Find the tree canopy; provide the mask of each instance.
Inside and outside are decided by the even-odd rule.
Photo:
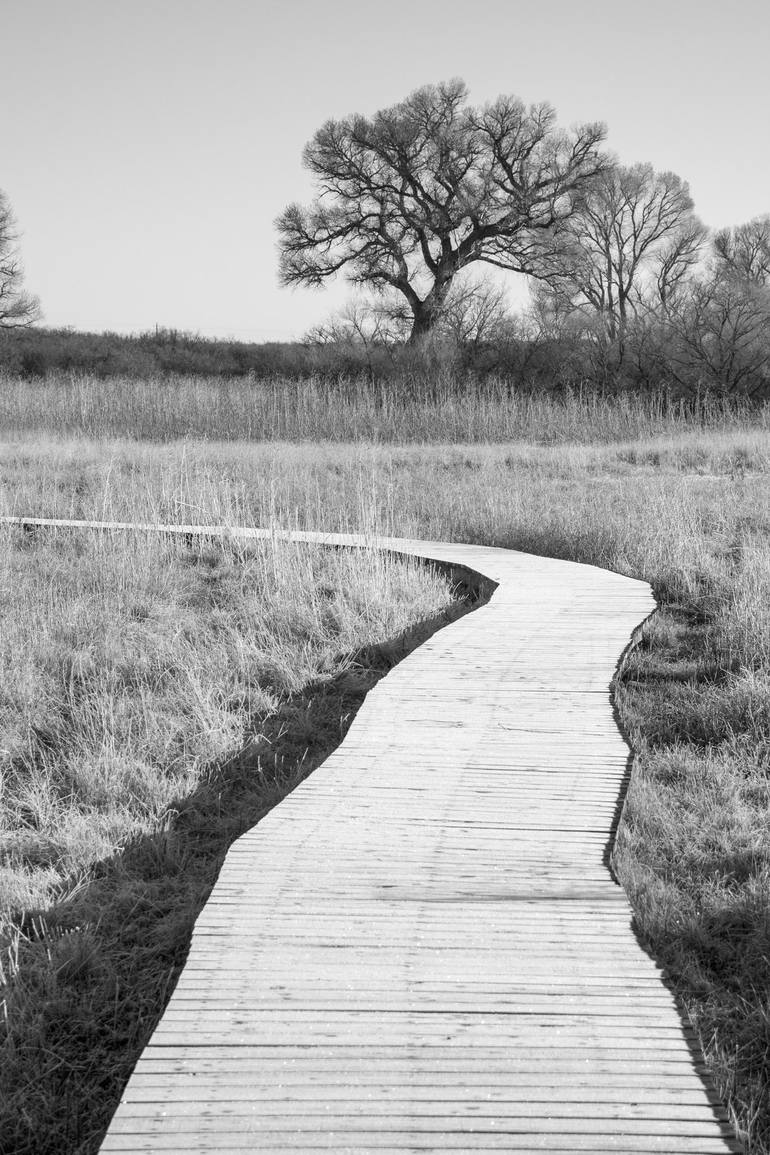
[[[728,273],[760,286],[770,287],[770,215],[764,215],[738,226],[718,231],[714,238],[714,250],[718,264]]]
[[[555,251],[554,272],[548,277],[551,291],[559,295],[563,312],[574,311],[598,322],[609,341],[622,339],[630,317],[669,307],[698,260],[706,231],[695,215],[687,184],[673,172],[656,173],[648,163],[629,166],[614,165],[592,181],[582,204],[561,229]]]
[[[430,331],[438,321],[457,272],[474,262],[484,262],[504,269],[540,275],[547,236],[579,207],[589,182],[605,169],[607,162],[599,148],[606,132],[603,125],[591,122],[567,131],[558,128],[554,109],[547,103],[526,106],[515,96],[502,96],[480,108],[469,105],[466,84],[457,80],[420,88],[399,104],[368,117],[357,115],[325,122],[305,148],[302,160],[317,182],[318,196],[309,206],[291,203],[278,218],[281,283],[318,285],[342,270],[351,282],[378,291],[395,290],[404,297],[412,317],[412,340]]]

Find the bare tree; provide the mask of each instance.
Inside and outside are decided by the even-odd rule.
[[[648,163],[628,167],[614,166],[593,181],[583,203],[561,229],[557,268],[548,277],[551,292],[562,298],[558,309],[563,314],[573,311],[583,315],[595,332],[594,319],[601,318],[601,328],[610,342],[622,341],[630,319],[645,310],[669,307],[698,259],[706,231],[694,215],[688,187],[674,172],[656,173]]]
[[[668,319],[669,340],[668,359],[680,382],[693,386],[705,387],[727,393],[755,396],[765,393],[770,386],[770,289],[717,266],[693,283]]]
[[[374,302],[360,298],[351,300],[324,322],[314,326],[306,332],[303,339],[305,343],[313,345],[359,345],[365,348],[391,346],[405,339],[402,319],[386,307],[385,302],[380,301]]]
[[[449,336],[461,347],[477,346],[495,339],[512,320],[505,287],[486,276],[474,277],[458,277],[449,293],[442,316],[438,324],[439,330]]]
[[[18,247],[18,236],[12,211],[6,194],[0,190],[0,327],[17,327],[31,324],[40,318],[40,311],[38,299],[24,291],[22,286],[23,274]]]
[[[325,122],[305,148],[302,160],[317,182],[318,196],[308,207],[291,203],[278,219],[281,283],[318,285],[343,269],[353,284],[365,285],[377,292],[394,290],[404,298],[411,318],[411,341],[431,332],[439,321],[457,272],[476,261],[518,272],[537,273],[544,249],[542,238],[573,213],[589,180],[603,170],[605,162],[597,148],[605,136],[602,124],[586,124],[567,133],[557,128],[554,110],[546,103],[528,107],[511,95],[480,108],[469,107],[464,82],[458,80],[419,89],[402,102],[369,118],[359,115]]]
[[[770,286],[770,214],[757,217],[742,225],[732,228],[718,231],[714,237],[713,244],[718,266],[740,277],[757,285]]]
[[[770,387],[770,216],[762,216],[736,227],[716,232],[712,242],[712,258],[706,270],[691,282],[666,316],[668,363],[681,383],[751,396],[764,395]]]
[[[303,337],[307,343],[317,345],[351,345],[395,347],[407,341],[411,327],[411,315],[406,302],[394,292],[370,299],[360,298],[352,299],[326,321],[311,328]],[[454,281],[432,333],[436,340],[450,340],[458,346],[475,346],[493,339],[511,320],[505,287],[484,276],[471,279],[460,276]]]

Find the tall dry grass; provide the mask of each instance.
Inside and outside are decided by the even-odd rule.
[[[520,440],[536,443],[615,441],[707,427],[717,432],[770,426],[770,405],[755,409],[737,399],[702,398],[671,402],[660,394],[647,397],[601,396],[589,390],[579,395],[520,394],[512,391],[508,381],[492,378],[480,381],[448,372],[414,379],[373,383],[364,378],[334,383],[320,378],[292,379],[279,377],[261,380],[182,377],[138,379],[115,377],[101,379],[80,374],[58,374],[30,380],[0,372],[0,432],[12,435],[33,433],[96,438],[126,438],[164,442],[186,437],[213,440],[420,443],[498,443]]]

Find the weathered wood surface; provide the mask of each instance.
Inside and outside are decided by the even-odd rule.
[[[490,602],[439,632],[398,666],[369,694],[341,746],[310,778],[233,846],[194,932],[188,960],[165,1014],[133,1073],[102,1147],[103,1152],[419,1152],[469,1151],[714,1153],[740,1150],[710,1088],[694,1036],[683,1024],[659,970],[635,941],[628,902],[605,865],[629,754],[614,720],[607,690],[617,661],[636,626],[655,608],[648,585],[591,567],[476,546],[389,540],[378,545],[467,567],[499,583]],[[359,539],[309,533],[298,538],[359,545]],[[182,535],[201,531],[191,526],[167,528]],[[252,529],[230,535],[266,536]]]

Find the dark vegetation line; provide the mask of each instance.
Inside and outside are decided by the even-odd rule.
[[[472,391],[489,378],[503,381],[506,391],[556,394],[597,391],[606,396],[622,393],[657,395],[696,411],[704,395],[726,398],[752,406],[770,399],[770,343],[765,363],[751,347],[761,364],[737,384],[702,365],[676,373],[658,350],[643,349],[635,360],[627,354],[619,364],[582,337],[529,335],[515,327],[469,341],[442,338],[423,351],[387,341],[365,339],[338,327],[331,338],[319,339],[310,334],[303,341],[251,343],[207,338],[192,332],[164,329],[129,335],[110,332],[93,333],[36,326],[16,329],[0,329],[0,372],[29,381],[57,374],[143,381],[195,376],[213,379],[283,380],[286,386],[311,378],[329,385],[380,383],[404,393],[429,398],[439,381],[459,392]],[[732,366],[741,357],[742,348],[723,351]]]

